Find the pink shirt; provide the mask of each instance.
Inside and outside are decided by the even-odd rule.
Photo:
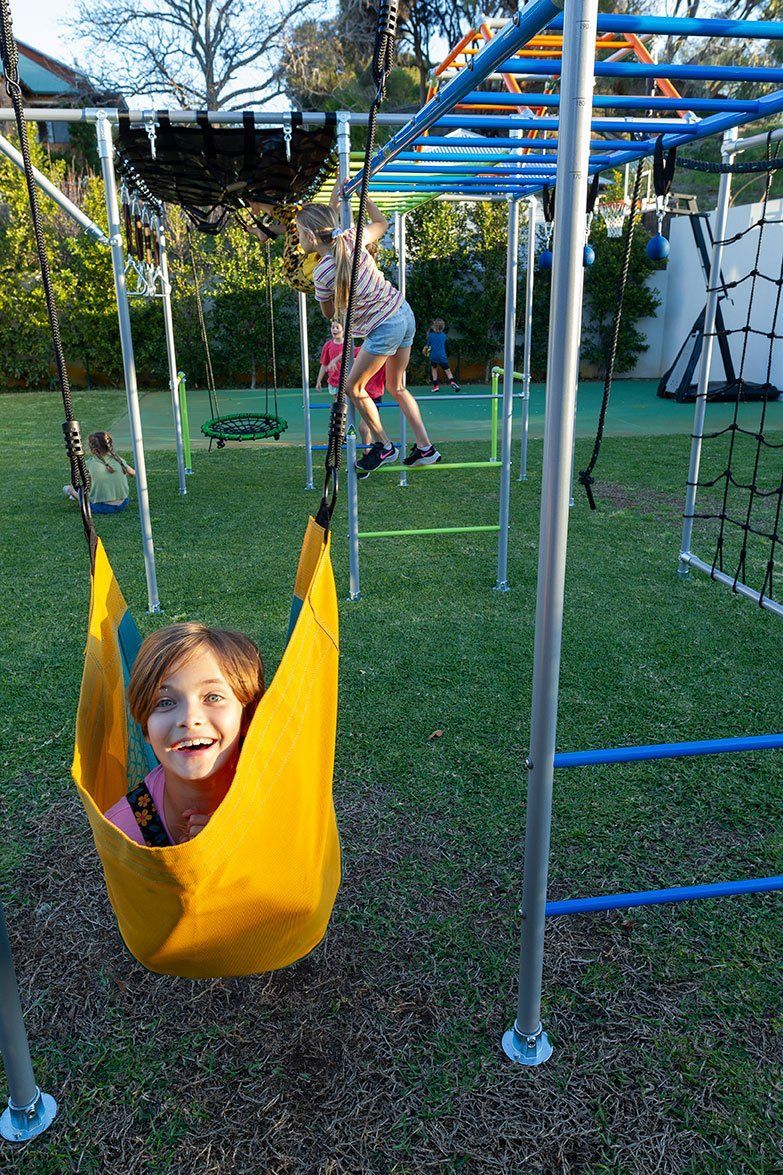
[[[137,823],[127,798],[123,797],[110,809],[105,814],[106,819],[120,829],[132,840],[140,844],[145,844],[142,832]],[[164,806],[165,779],[162,765],[158,765],[145,777],[145,783],[151,795],[169,839],[174,844],[173,838],[165,819]]]
[[[366,337],[380,324],[399,310],[404,300],[401,293],[386,279],[368,252],[363,246],[354,298],[352,330],[355,336]],[[323,257],[313,272],[316,299],[320,302],[332,301],[334,297],[336,269],[335,256],[330,252]],[[344,235],[350,255],[354,252],[355,231],[351,228]]]
[[[322,349],[320,359],[320,364],[327,369],[327,381],[329,386],[335,388],[339,387],[340,369],[340,364],[336,362],[333,368],[329,370],[329,363],[342,355],[343,345],[332,340],[327,340]],[[365,389],[372,399],[381,399],[385,390],[386,364],[366,382]],[[354,355],[358,355],[360,348],[355,346]]]
[[[321,353],[320,360],[321,365],[327,369],[327,382],[330,387],[338,387],[340,375],[340,363],[335,363],[333,367],[329,369],[329,364],[335,359],[341,357],[343,349],[343,343],[338,343],[331,339],[324,343]]]

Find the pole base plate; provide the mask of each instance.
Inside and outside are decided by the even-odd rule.
[[[503,1050],[510,1060],[522,1065],[532,1067],[542,1064],[551,1057],[553,1050],[546,1033],[540,1024],[535,1034],[520,1034],[516,1026],[505,1032],[502,1041]]]
[[[0,1136],[9,1142],[24,1143],[43,1133],[54,1120],[57,1114],[57,1102],[49,1094],[38,1092],[36,1099],[30,1106],[18,1108],[9,1101],[8,1107],[0,1117]]]

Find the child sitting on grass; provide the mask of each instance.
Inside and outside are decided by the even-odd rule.
[[[135,477],[135,470],[114,452],[112,435],[105,431],[97,431],[88,436],[89,454],[86,459],[86,468],[90,478],[89,498],[92,512],[98,514],[120,513],[127,507],[129,498],[129,488],[128,477]],[[64,485],[63,492],[68,498],[78,501],[78,494],[71,485]]]
[[[265,687],[263,665],[257,646],[242,634],[193,622],[170,625],[148,636],[139,649],[128,686],[128,707],[160,763],[106,813],[106,818],[137,843],[158,847],[185,842],[201,832],[227,793],[234,778],[242,743]]]
[[[431,366],[433,392],[439,392],[439,367],[443,369],[454,391],[458,393],[461,389],[453,374],[448,362],[446,347],[447,337],[445,330],[445,322],[441,317],[432,320],[423,354],[429,358]]]

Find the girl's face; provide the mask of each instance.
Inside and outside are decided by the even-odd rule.
[[[242,730],[243,707],[228,683],[217,659],[210,650],[204,649],[169,672],[159,687],[154,707],[147,721],[147,738],[164,770],[166,781],[176,780],[192,785],[230,784],[238,759]]]
[[[303,226],[300,222],[298,216],[295,220],[300,248],[306,253],[316,252],[317,244],[316,239],[312,232]]]
[[[344,338],[343,325],[338,322],[332,321],[330,326],[331,336],[332,340],[336,343],[342,343]]]

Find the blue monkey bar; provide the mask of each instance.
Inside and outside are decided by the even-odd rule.
[[[760,893],[783,891],[783,876],[773,876],[767,878],[749,879],[610,895],[552,901],[548,901],[545,908],[547,916],[556,916],[593,913],[608,910],[647,906],[659,904],[674,904],[687,901]]]
[[[552,152],[551,167],[556,167],[557,138],[545,136],[559,133],[559,93],[483,91],[477,88],[487,77],[562,78],[563,60],[556,56],[534,59],[515,56],[540,31],[561,31],[564,19],[553,0],[533,0],[488,41],[464,68],[458,69],[422,109],[377,152],[370,164],[371,190],[481,196],[505,194],[517,197],[532,194],[551,181],[552,173],[543,152]],[[782,88],[770,94],[746,97],[591,94],[593,136],[611,135],[609,142],[593,137],[589,167],[591,173],[616,168],[652,152],[657,137],[662,135],[664,148],[683,145],[777,113],[783,109],[783,69],[740,65],[674,64],[609,59],[595,62],[595,76],[613,79],[655,79],[758,84]],[[783,22],[636,16],[606,13],[598,16],[598,34],[643,34],[706,38],[783,40]],[[461,135],[460,131],[505,131],[498,139]],[[345,188],[349,194],[359,188],[360,173]],[[633,142],[620,136],[641,134],[645,139]],[[512,138],[514,132],[528,132],[528,137]],[[610,116],[612,111],[628,111],[627,115]]]
[[[783,748],[783,732],[764,735],[658,744],[569,752],[555,753],[554,764],[556,768],[569,768],[607,764],[688,757],[693,757],[736,752],[740,753]]]
[[[753,99],[703,98],[680,97],[676,98],[654,97],[643,95],[616,95],[594,94],[592,98],[593,109],[621,109],[670,112],[683,111],[712,113],[723,110],[753,113],[758,105],[758,100]],[[473,106],[501,107],[518,108],[520,104],[520,94],[480,91],[473,91],[466,96],[465,102]],[[523,96],[525,105],[544,108],[560,108],[560,95],[527,91]]]
[[[628,62],[624,61],[600,61],[595,63],[595,77],[679,80],[727,81],[751,81],[757,84],[772,83],[783,84],[783,68],[733,66]],[[560,58],[529,60],[512,59],[503,64],[502,73],[511,75],[555,77],[562,74],[562,62]]]

